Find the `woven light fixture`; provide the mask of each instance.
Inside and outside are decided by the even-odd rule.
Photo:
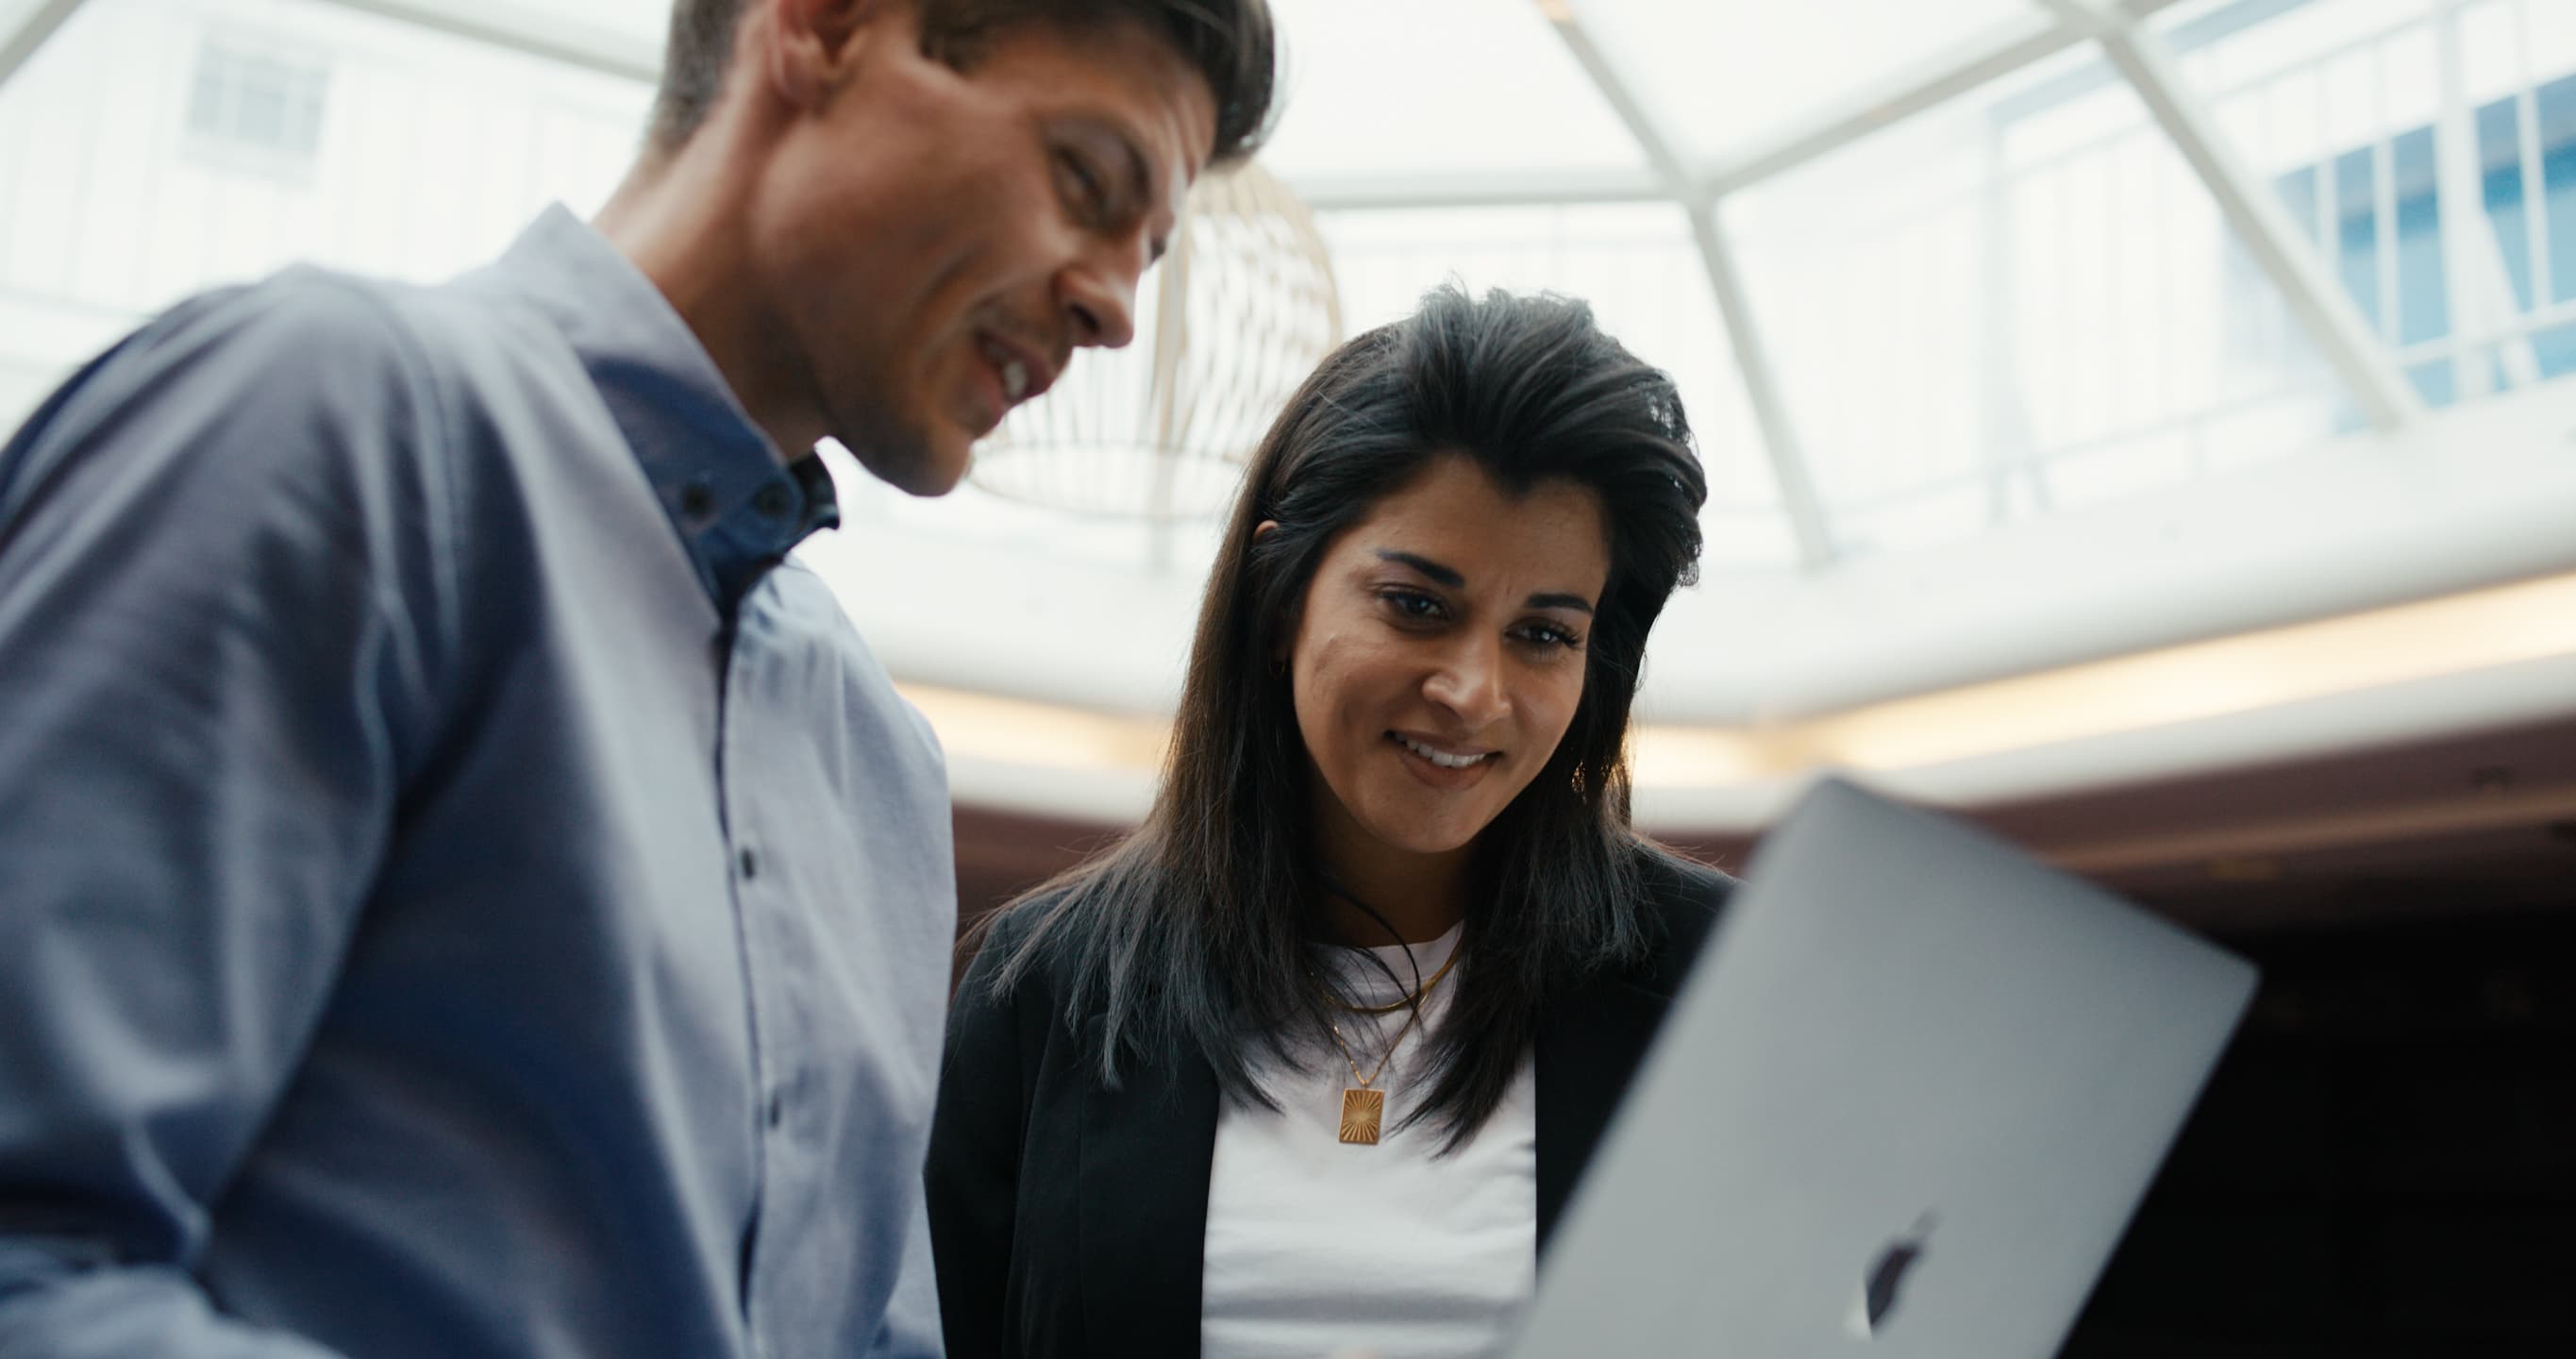
[[[1147,275],[1135,305],[1140,334],[1126,350],[1086,352],[1048,393],[1014,412],[978,449],[972,479],[993,494],[1085,515],[1165,522],[1214,514],[1226,507],[1257,442],[1294,391],[1342,338],[1339,301],[1326,249],[1306,207],[1272,176],[1250,165],[1205,176],[1193,190],[1162,265]]]

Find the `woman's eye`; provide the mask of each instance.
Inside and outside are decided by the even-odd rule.
[[[1551,648],[1573,648],[1581,645],[1582,638],[1569,630],[1552,624],[1534,624],[1523,630],[1524,639]]]
[[[1430,619],[1442,616],[1443,611],[1439,602],[1431,597],[1407,591],[1389,591],[1383,597],[1399,614],[1412,619]]]

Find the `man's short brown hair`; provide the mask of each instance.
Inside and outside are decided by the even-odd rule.
[[[924,53],[958,68],[971,64],[979,42],[996,32],[1026,22],[1050,22],[1080,31],[1120,20],[1137,21],[1162,38],[1205,79],[1218,109],[1210,164],[1227,164],[1250,156],[1268,131],[1274,104],[1275,36],[1267,0],[911,0],[917,7]],[[651,121],[652,145],[665,151],[678,148],[692,136],[716,104],[733,53],[734,35],[751,0],[674,0],[664,66]]]

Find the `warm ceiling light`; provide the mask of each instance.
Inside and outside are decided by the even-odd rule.
[[[1053,769],[1131,772],[1158,770],[1169,735],[1167,721],[1102,713],[1057,705],[905,683],[900,692],[925,714],[950,757]]]
[[[1892,770],[2259,710],[2296,702],[2576,653],[2576,575],[2567,575],[2132,655],[1873,705],[1798,724],[1806,743],[1827,762],[1865,769]]]

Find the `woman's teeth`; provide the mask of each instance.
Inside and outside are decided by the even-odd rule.
[[[1453,755],[1442,752],[1397,734],[1396,739],[1408,750],[1442,768],[1463,769],[1474,765],[1489,757],[1491,753],[1472,755]]]

